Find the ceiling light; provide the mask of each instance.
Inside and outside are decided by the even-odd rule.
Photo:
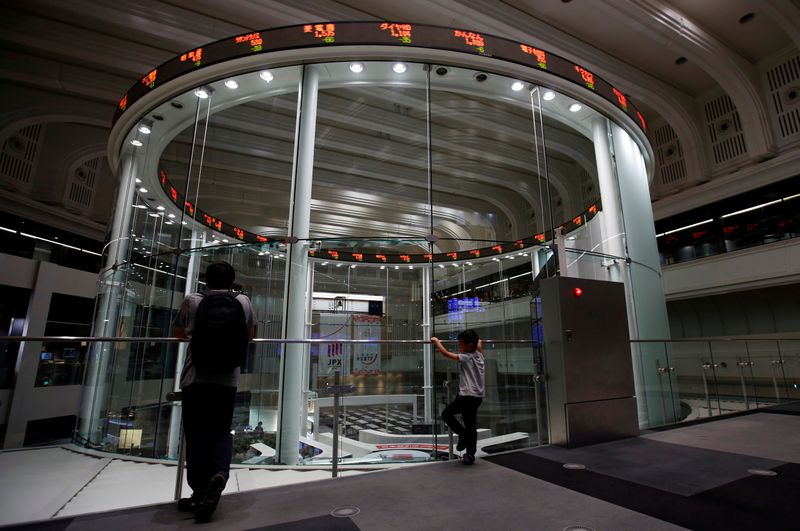
[[[395,266],[395,270],[399,270],[399,266]]]
[[[441,264],[439,264],[438,267],[440,268],[444,268],[445,266]]]
[[[323,261],[321,265],[323,266],[328,265],[328,263],[326,260],[324,263]]]
[[[239,85],[238,85],[237,81],[236,81],[232,79],[229,79],[224,82],[225,86],[230,89],[237,89]]]
[[[574,103],[569,106],[569,110],[572,112],[578,112],[582,107],[581,105],[577,103]]]
[[[131,144],[136,147],[139,147],[143,145],[143,143],[137,139],[134,139],[130,141]]]
[[[140,193],[148,193],[148,190],[146,188],[142,187],[140,187],[139,190]]]
[[[413,265],[409,265],[408,268],[409,269],[413,269]]]
[[[157,210],[161,211],[165,210],[165,207],[164,207],[160,205],[158,207],[157,205]]]
[[[168,217],[172,219],[174,219],[176,217],[174,213],[170,213],[169,215],[168,213]]]
[[[274,79],[274,75],[269,71],[262,71],[259,75],[261,79],[262,79],[268,83],[272,81]]]
[[[135,182],[136,184],[140,184],[142,182],[141,179],[137,178],[136,177]]]
[[[519,91],[523,89],[525,85],[524,84],[524,83],[520,81],[516,81],[511,85],[511,89],[515,91]]]
[[[151,133],[151,129],[149,125],[145,124],[141,124],[138,128],[138,131],[143,134],[148,135]]]
[[[351,71],[355,73],[359,73],[363,71],[365,66],[361,63],[356,63],[358,62],[354,63],[351,63],[349,67]]]
[[[380,268],[380,270],[385,270],[386,266],[385,265],[381,265]]]
[[[337,267],[341,267],[342,265],[343,264],[339,263],[335,266]]]
[[[227,239],[223,239],[222,242],[227,243],[229,243],[229,240]]]
[[[154,213],[150,213],[149,216],[152,217],[159,217],[158,214]]]
[[[569,236],[567,239],[567,240],[572,241],[576,240],[576,237],[574,236]]]
[[[406,72],[407,68],[405,64],[403,63],[395,63],[392,68],[395,73],[401,74],[405,72]]]
[[[260,252],[259,251],[258,256],[264,256],[265,253],[264,252]]]
[[[206,88],[201,88],[194,91],[194,95],[201,99],[206,99],[209,97],[209,93]]]
[[[356,269],[356,265],[354,264],[350,266],[350,267],[354,269],[355,267]]]
[[[554,99],[556,95],[553,91],[547,91],[543,93],[542,97],[545,101],[549,101]]]

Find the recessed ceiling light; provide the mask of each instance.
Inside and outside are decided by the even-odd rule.
[[[351,71],[355,73],[359,73],[363,71],[365,66],[361,63],[355,62],[357,63],[351,63],[349,67]]]
[[[572,112],[577,112],[582,109],[582,106],[581,105],[577,103],[574,103],[569,106],[569,110]]]
[[[142,124],[138,127],[138,131],[142,133],[143,134],[147,135],[151,133],[151,129],[148,125],[144,124]]]
[[[161,211],[165,210],[165,207],[160,205],[158,207],[157,205],[157,210]]]
[[[168,213],[168,217],[172,219],[174,219],[176,217],[174,213],[170,213],[169,215]]]
[[[136,147],[139,147],[143,145],[143,143],[137,139],[134,139],[130,141],[131,144]]]
[[[141,179],[137,178],[136,177],[135,182],[136,184],[140,184],[142,182]]]
[[[206,99],[210,96],[207,90],[203,88],[201,88],[194,91],[194,95],[201,99]]]
[[[225,86],[230,89],[237,89],[239,86],[238,82],[233,79],[229,79],[224,82]]]
[[[407,68],[405,64],[403,63],[395,63],[392,68],[395,73],[401,74],[405,72],[406,72]]]
[[[261,79],[267,82],[267,83],[271,82],[274,78],[274,76],[271,71],[262,71],[259,75]]]
[[[682,65],[686,63],[688,61],[686,57],[681,56],[676,59],[675,62],[676,65]]]
[[[139,190],[140,193],[148,193],[148,190],[145,188],[141,187]]]
[[[519,91],[523,89],[525,85],[524,84],[524,83],[520,81],[516,81],[511,85],[511,89],[515,91]]]
[[[554,99],[556,95],[553,91],[547,91],[543,93],[542,97],[545,101],[549,101]]]

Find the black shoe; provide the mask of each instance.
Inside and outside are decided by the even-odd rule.
[[[475,457],[474,456],[470,454],[465,454],[462,460],[462,464],[465,465],[473,465],[475,461]]]
[[[194,497],[190,497],[188,498],[182,498],[178,500],[177,507],[179,511],[186,512],[194,512],[198,502]]]
[[[461,438],[459,438],[459,442],[457,443],[456,450],[460,452],[461,451],[465,450],[467,445],[465,439]]]
[[[215,511],[219,502],[222,493],[225,487],[226,481],[225,477],[220,474],[217,474],[210,479],[204,498],[195,506],[195,521],[201,523],[208,522]]]

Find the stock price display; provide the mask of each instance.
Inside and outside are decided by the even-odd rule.
[[[586,68],[551,53],[531,43],[522,43],[469,30],[396,22],[324,22],[252,32],[220,40],[202,47],[191,49],[144,74],[136,84],[122,97],[117,106],[115,121],[137,100],[151,90],[190,71],[210,65],[251,55],[283,50],[324,46],[352,45],[373,46],[390,45],[440,49],[492,57],[528,66],[565,79],[601,96],[621,109],[642,129],[647,130],[644,118],[625,94]]]

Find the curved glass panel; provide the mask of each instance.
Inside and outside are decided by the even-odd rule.
[[[510,77],[443,64],[384,61],[322,63],[253,71],[199,86],[155,108],[129,134],[120,161],[117,207],[100,283],[94,334],[157,338],[171,335],[171,325],[185,295],[204,288],[204,271],[211,262],[226,261],[238,272],[234,288],[251,298],[257,321],[256,338],[276,341],[252,343],[239,383],[233,425],[234,463],[332,465],[336,446],[340,463],[399,463],[447,457],[451,444],[440,413],[457,392],[457,364],[438,355],[427,340],[435,334],[454,352],[459,331],[473,328],[485,341],[486,395],[479,411],[479,455],[548,442],[539,283],[554,274],[631,283],[624,272],[626,234],[615,169],[605,162],[612,125],[599,113],[563,95]],[[180,402],[167,400],[167,393],[179,390],[179,373],[187,354],[187,344],[142,341],[98,344],[90,358],[80,432],[88,444],[105,450],[177,459],[180,439]]]

